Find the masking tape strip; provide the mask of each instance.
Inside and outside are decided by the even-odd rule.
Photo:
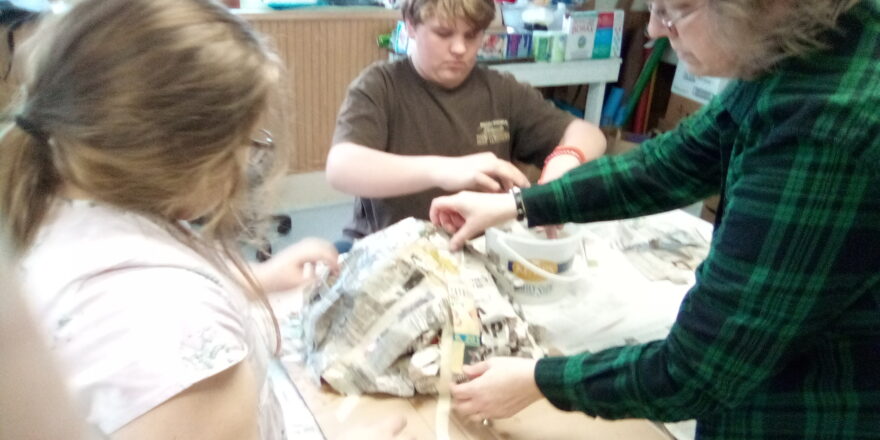
[[[450,319],[447,319],[441,332],[440,343],[440,375],[437,384],[438,398],[435,416],[435,438],[438,440],[449,440],[449,420],[451,407],[450,390],[450,386],[452,379],[452,370],[453,334],[450,315]]]

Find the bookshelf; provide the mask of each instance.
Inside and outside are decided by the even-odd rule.
[[[586,99],[584,119],[598,125],[600,120],[606,85],[608,83],[617,81],[622,60],[618,58],[610,58],[556,63],[536,62],[491,64],[486,67],[511,74],[519,81],[538,87],[547,87],[586,84],[589,88]]]

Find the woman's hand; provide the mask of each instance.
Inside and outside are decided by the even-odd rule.
[[[533,359],[502,357],[498,357],[473,365],[465,365],[462,370],[471,380],[462,384],[452,385],[451,392],[455,412],[475,422],[479,422],[485,419],[494,419],[511,417],[534,402],[543,397],[534,379],[534,372],[537,361]]]
[[[481,233],[488,228],[512,219],[516,218],[516,204],[512,195],[507,193],[496,194],[471,192],[465,191],[451,196],[439,197],[433,200],[430,210],[430,218],[433,223],[453,235],[450,244],[450,250],[459,250],[467,240]]]
[[[306,238],[293,245],[283,249],[268,260],[254,266],[254,273],[267,292],[275,292],[289,290],[297,287],[310,280],[314,277],[314,265],[320,262],[334,272],[338,270],[338,254],[335,247],[330,243],[324,240],[315,238]]]

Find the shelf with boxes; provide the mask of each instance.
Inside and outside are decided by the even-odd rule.
[[[619,58],[621,53],[624,13],[621,9],[614,11],[576,11],[568,13],[562,21],[562,30],[538,30],[528,33],[486,32],[483,43],[477,58],[484,60],[498,60],[524,58],[530,58],[537,62],[556,62],[579,61],[591,59]]]
[[[568,13],[562,21],[562,30],[538,30],[531,32],[510,32],[503,29],[489,29],[484,33],[482,45],[477,55],[479,60],[488,61],[521,60],[527,59],[537,62],[553,62],[578,61],[593,59],[619,58],[621,53],[624,16],[624,10],[612,11],[575,11]],[[405,22],[399,21],[392,33],[390,45],[392,51],[398,54],[410,54],[415,47],[407,32]]]
[[[509,73],[520,81],[536,87],[547,87],[586,84],[588,88],[585,106],[584,119],[598,125],[601,115],[605,92],[606,84],[617,81],[620,69],[621,58],[608,58],[606,59],[595,59],[557,63],[531,62],[509,63],[498,63],[488,64],[488,68]]]

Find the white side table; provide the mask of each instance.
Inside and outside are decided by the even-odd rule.
[[[606,85],[609,82],[617,82],[622,59],[616,58],[577,61],[570,61],[559,63],[514,63],[492,64],[486,66],[492,69],[510,73],[518,80],[536,87],[544,87],[587,84],[589,88],[586,100],[584,119],[598,125],[600,120]]]

